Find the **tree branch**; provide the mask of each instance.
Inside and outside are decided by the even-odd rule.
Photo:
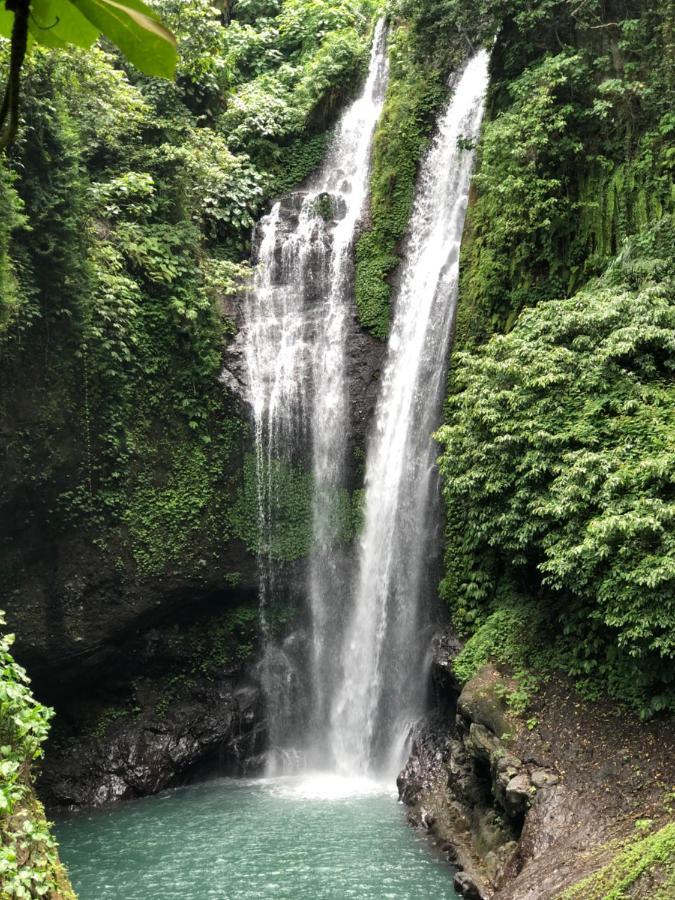
[[[17,132],[19,116],[20,79],[27,46],[28,27],[30,8],[30,0],[6,0],[5,6],[7,10],[14,13],[14,22],[12,30],[10,65],[7,83],[0,112],[0,151],[6,149],[13,141]]]

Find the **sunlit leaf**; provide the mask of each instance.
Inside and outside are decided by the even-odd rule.
[[[14,14],[5,9],[4,2],[0,6],[0,37],[10,38],[14,20]]]
[[[31,7],[31,15],[29,21],[29,29],[36,42],[52,47],[64,47],[71,44],[84,48],[91,46],[98,36],[100,30],[86,19],[69,0],[33,0]]]
[[[117,46],[138,69],[146,74],[170,78],[174,75],[177,58],[175,37],[156,19],[154,12],[138,0],[71,0],[87,19]]]

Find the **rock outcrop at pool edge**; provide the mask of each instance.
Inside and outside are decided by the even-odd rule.
[[[186,687],[175,700],[137,714],[132,713],[102,724],[95,733],[79,737],[73,746],[65,742],[52,747],[47,756],[40,783],[41,794],[50,807],[73,809],[102,806],[155,793],[182,780],[199,764],[212,767],[221,774],[239,775],[255,773],[260,769],[265,736],[260,692],[257,685],[226,676],[202,681]]]

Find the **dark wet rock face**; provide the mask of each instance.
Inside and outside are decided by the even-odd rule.
[[[499,808],[492,795],[482,756],[478,757],[462,738],[458,729],[438,721],[415,741],[411,756],[397,781],[400,799],[409,806],[409,820],[414,826],[423,827],[446,853],[449,862],[459,868],[454,884],[464,897],[481,898],[491,896],[493,880],[500,876],[516,846],[514,840],[517,830],[503,809]]]
[[[426,830],[458,869],[454,884],[463,897],[503,900],[557,900],[565,890],[611,861],[620,842],[635,839],[635,818],[664,817],[658,778],[673,770],[673,732],[668,721],[630,729],[625,710],[584,703],[564,682],[550,677],[535,700],[529,725],[513,715],[504,701],[513,682],[492,666],[485,666],[460,692],[451,674],[452,646],[438,643],[434,677],[447,687],[445,705],[416,737],[409,760],[398,778],[399,796],[408,806],[410,823]],[[633,785],[629,771],[621,771],[616,747],[639,768],[656,773],[652,785]]]
[[[408,805],[410,823],[426,829],[440,846],[447,851],[449,861],[458,867],[454,887],[466,898],[490,898],[522,864],[522,832],[531,806],[539,790],[548,792],[558,781],[557,775],[540,765],[525,763],[501,740],[514,728],[503,699],[507,680],[491,667],[486,667],[454,697],[456,714],[447,711],[437,716],[415,740],[410,758],[397,781],[401,800]],[[439,644],[435,676],[452,688],[445,648]]]
[[[58,710],[42,769],[40,792],[48,806],[74,808],[101,805],[153,793],[192,776],[194,767],[211,766],[213,774],[241,774],[255,771],[265,740],[264,713],[258,676],[259,646],[257,601],[235,603],[225,593],[206,604],[186,605],[182,613],[145,628],[140,626],[115,648],[102,664],[75,672],[67,681],[39,679],[40,692]]]
[[[50,748],[40,780],[40,792],[48,806],[68,809],[105,806],[115,802],[155,793],[188,777],[197,763],[205,764],[210,760],[221,774],[239,775],[255,773],[264,741],[260,690],[254,684],[242,685],[227,677],[202,683],[190,688],[165,708],[125,716],[105,726],[99,733],[79,738],[74,745],[67,743]]]

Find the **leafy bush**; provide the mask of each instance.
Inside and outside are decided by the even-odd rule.
[[[0,638],[0,884],[3,898],[20,900],[46,896],[54,889],[63,900],[74,897],[68,888],[58,861],[56,846],[49,832],[42,808],[35,799],[32,789],[33,764],[42,757],[42,746],[47,737],[52,711],[36,702],[29,688],[29,681],[23,668],[16,663],[10,652],[14,635],[2,634]],[[4,616],[0,611],[0,627],[4,625]]]
[[[446,426],[438,433],[444,449],[441,462],[445,494],[461,545],[448,547],[455,560],[443,587],[453,606],[478,618],[488,610],[499,570],[488,563],[497,555],[555,615],[559,630],[583,647],[585,675],[599,672],[614,693],[626,694],[626,677],[614,678],[619,668],[649,676],[640,680],[642,711],[654,712],[675,702],[669,685],[675,673],[675,504],[673,500],[675,411],[675,292],[672,261],[675,257],[672,223],[668,218],[626,249],[604,278],[571,299],[543,303],[523,313],[509,335],[495,336],[481,350],[457,354]],[[560,658],[575,669],[569,654]]]
[[[533,637],[541,633],[541,614],[535,604],[514,596],[502,589],[493,605],[493,610],[473,633],[453,662],[453,670],[461,682],[465,683],[475,676],[483,666],[492,661],[507,667],[514,679],[515,686],[507,698],[510,708],[517,712],[523,712],[537,687],[538,679],[532,672],[541,666],[541,651]]]

